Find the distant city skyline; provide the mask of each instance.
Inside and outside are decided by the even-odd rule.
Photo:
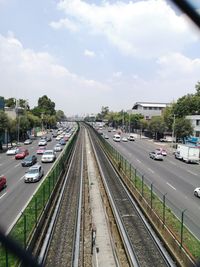
[[[191,21],[168,1],[161,0],[129,1],[105,1],[59,0],[28,1],[20,0],[20,6],[17,0],[0,0],[0,69],[1,77],[0,94],[6,98],[13,97],[27,99],[31,108],[37,105],[37,99],[46,94],[56,105],[56,110],[62,109],[67,116],[99,113],[102,106],[108,106],[110,111],[130,110],[135,102],[162,102],[169,103],[186,94],[195,93],[195,85],[200,79],[199,73],[200,67],[200,32]],[[195,1],[190,2],[195,4],[196,8],[200,8],[200,4]]]

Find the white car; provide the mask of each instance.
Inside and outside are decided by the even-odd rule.
[[[24,177],[24,181],[25,183],[32,182],[36,182],[40,180],[44,174],[44,170],[43,170],[41,165],[35,165],[31,167],[30,167],[28,171],[26,173]]]
[[[26,139],[24,142],[25,145],[32,144],[32,140],[30,139]]]
[[[124,142],[128,142],[128,141],[127,137],[123,137],[122,140]]]
[[[59,134],[56,138],[57,142],[58,141],[62,138],[61,137]]]
[[[43,154],[41,160],[41,162],[45,163],[46,162],[52,162],[56,159],[56,155],[54,151],[52,150],[46,150]]]
[[[41,139],[38,144],[38,146],[46,146],[47,145],[47,141],[45,139]]]
[[[155,160],[163,160],[163,155],[161,153],[153,151],[154,152],[150,152],[149,154],[150,158],[154,159]]]
[[[54,151],[57,152],[58,152],[62,151],[62,146],[60,144],[56,144],[54,148]]]
[[[18,151],[18,148],[17,147],[13,147],[9,149],[8,149],[6,153],[6,155],[16,155]]]
[[[197,188],[196,189],[195,187],[194,194],[196,197],[200,197],[200,187]]]

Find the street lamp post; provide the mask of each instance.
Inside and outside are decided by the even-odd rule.
[[[175,122],[176,116],[174,113],[173,118],[172,131],[172,150],[173,152],[173,147],[175,136]]]

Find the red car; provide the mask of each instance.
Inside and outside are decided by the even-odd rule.
[[[21,147],[15,156],[15,159],[24,159],[28,154],[29,156],[29,154],[28,150],[24,148],[25,149],[22,148]]]
[[[46,151],[46,147],[45,146],[41,146],[40,148],[39,146],[36,153],[38,154],[42,154]]]
[[[0,191],[6,187],[7,186],[6,183],[6,177],[4,176],[0,176]]]

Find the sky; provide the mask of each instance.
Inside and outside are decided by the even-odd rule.
[[[102,106],[108,106],[110,111],[130,110],[136,102],[145,101],[171,103],[186,94],[195,93],[195,85],[200,79],[200,31],[188,18],[172,5],[170,1],[160,0],[127,1],[103,0],[36,0],[32,1],[22,0],[0,0],[0,95],[7,98],[11,97],[27,99],[31,108],[37,105],[38,98],[46,94],[55,103],[57,110],[62,109],[67,116],[78,115],[85,115],[101,112]],[[196,9],[200,8],[200,2],[191,0],[191,2],[196,3]]]

